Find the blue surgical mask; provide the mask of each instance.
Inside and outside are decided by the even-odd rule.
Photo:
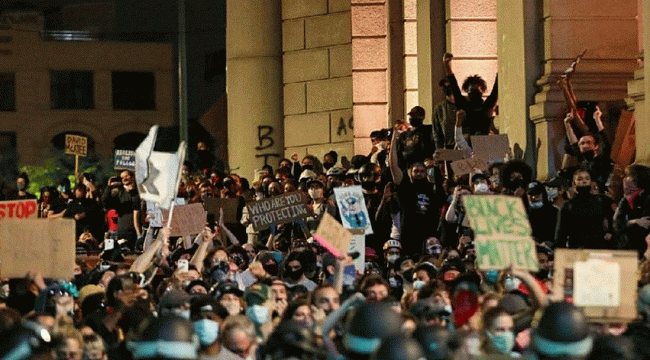
[[[529,203],[530,208],[533,209],[538,209],[542,207],[543,205],[543,201],[536,201],[538,202],[533,202]]]
[[[200,344],[205,347],[210,345],[214,343],[218,337],[219,333],[219,323],[213,320],[207,319],[201,319],[193,323],[195,331],[199,339]]]
[[[423,288],[426,284],[426,282],[421,280],[415,280],[413,283],[413,288],[417,290],[419,290]]]
[[[174,314],[185,319],[190,319],[190,310],[173,309],[172,312]]]
[[[246,308],[246,314],[256,325],[260,326],[267,322],[269,318],[268,309],[261,305],[254,305]]]
[[[487,331],[486,333],[489,340],[493,347],[500,353],[505,355],[509,355],[514,347],[515,343],[515,337],[513,331],[506,331],[501,334],[495,334],[491,331]]]

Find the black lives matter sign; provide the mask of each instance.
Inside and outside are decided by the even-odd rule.
[[[255,231],[263,230],[267,228],[272,224],[282,224],[291,222],[297,219],[307,217],[308,213],[306,206],[304,195],[300,192],[294,192],[254,202],[246,205],[249,215],[250,220],[253,225]]]

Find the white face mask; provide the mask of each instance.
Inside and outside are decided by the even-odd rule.
[[[308,192],[309,196],[314,200],[315,200],[319,199],[323,197],[323,189],[309,189]]]
[[[399,259],[399,255],[388,255],[386,258],[387,261],[392,264],[393,263]]]
[[[478,183],[480,184],[476,184],[474,188],[474,193],[479,194],[484,194],[489,192],[489,186],[485,183]]]
[[[422,280],[415,280],[413,283],[413,288],[417,290],[419,290],[423,288],[426,284],[426,282]]]
[[[269,318],[269,314],[268,310],[265,306],[259,305],[254,305],[246,308],[246,314],[255,324],[259,326],[265,324]]]

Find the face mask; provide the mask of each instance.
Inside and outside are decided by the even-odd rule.
[[[334,164],[330,163],[323,163],[323,167],[327,170],[328,170],[334,166]]]
[[[487,193],[489,192],[489,188],[487,184],[485,183],[480,183],[476,185],[475,184],[474,193],[483,194]]]
[[[254,305],[247,308],[246,311],[246,315],[258,326],[262,325],[268,321],[268,309],[261,305]]]
[[[449,96],[449,95],[453,94],[453,90],[452,90],[451,86],[444,86],[443,88],[443,92],[445,96]]]
[[[190,310],[187,310],[173,309],[172,312],[174,314],[185,319],[190,319]]]
[[[199,339],[199,341],[202,346],[206,346],[210,345],[215,342],[218,337],[219,333],[219,324],[215,321],[208,319],[201,319],[193,323],[195,331]]]
[[[279,272],[279,268],[277,264],[273,263],[269,264],[263,264],[263,268],[269,275],[273,276],[277,276]]]
[[[421,280],[415,280],[413,283],[413,288],[417,290],[419,290],[423,288],[426,284],[426,282]]]
[[[309,189],[308,192],[309,196],[314,200],[315,200],[319,199],[323,197],[323,189]]]
[[[578,186],[580,187],[576,187],[576,189],[579,195],[585,195],[590,193],[591,191],[591,186]]]
[[[536,277],[539,279],[544,280],[549,279],[550,271],[547,269],[542,269],[536,273]]]
[[[595,151],[593,150],[589,150],[583,153],[582,154],[583,158],[589,161],[593,160],[595,156]]]
[[[502,354],[508,355],[512,350],[515,344],[515,339],[513,331],[507,331],[502,334],[497,335],[489,331],[486,333],[489,340],[495,349]]]
[[[386,258],[386,259],[390,264],[394,264],[399,258],[399,255],[388,255]]]
[[[414,269],[408,269],[402,273],[404,278],[407,279],[413,279]]]
[[[480,91],[476,90],[470,90],[470,92],[468,94],[468,98],[470,102],[474,103],[478,103],[482,102],[482,95]]]
[[[415,118],[411,117],[409,121],[412,126],[414,127],[418,127],[423,124],[423,119]]]
[[[511,184],[511,189],[515,189],[523,187],[523,179],[517,178],[513,179],[512,178],[510,182]]]
[[[26,189],[26,184],[24,183],[17,183],[17,189],[20,191],[22,191]]]
[[[543,201],[539,201],[535,202],[531,202],[529,205],[531,209],[538,209],[542,207],[543,205]]]
[[[303,275],[303,271],[302,269],[296,270],[289,270],[289,268],[286,272],[287,277],[295,281],[299,280],[302,276]]]
[[[303,165],[302,168],[304,170],[313,170],[314,166],[310,164],[306,164],[308,165]]]
[[[547,187],[546,190],[549,201],[554,201],[557,196],[559,192],[557,188]]]
[[[442,246],[437,244],[431,246],[426,249],[428,254],[431,255],[436,255],[441,254],[442,250]]]
[[[222,302],[221,305],[228,311],[229,315],[235,315],[240,314],[241,310],[241,304],[237,301],[230,301],[226,302]]]
[[[485,279],[487,283],[492,284],[496,284],[498,280],[499,272],[498,270],[487,270],[485,273]]]
[[[372,182],[362,182],[361,185],[363,189],[367,190],[371,190],[376,188],[376,184],[373,180]]]
[[[518,289],[519,286],[521,282],[518,278],[513,277],[509,276],[511,277],[507,277],[504,281],[504,287],[507,292],[512,291]]]

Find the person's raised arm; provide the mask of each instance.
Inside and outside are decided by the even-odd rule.
[[[463,124],[466,114],[464,110],[457,110],[456,114],[455,140],[457,148],[466,153],[466,157],[471,157],[473,150],[469,145],[463,134]]]
[[[498,73],[495,78],[494,84],[491,92],[484,103],[485,108],[491,109],[495,106],[498,99]]]
[[[605,129],[602,119],[602,112],[598,106],[596,106],[595,111],[593,117],[598,131],[598,135],[600,139],[602,154],[603,155],[610,157],[611,148],[611,144],[607,135]]]
[[[401,170],[398,165],[397,153],[398,133],[398,128],[396,125],[393,129],[393,131],[390,148],[389,157],[389,166],[391,173],[393,181],[395,185],[399,185],[403,179],[403,174]]]
[[[572,122],[574,121],[574,116],[573,112],[569,112],[564,119],[564,122],[566,134],[570,144],[574,145],[578,143],[578,140],[572,126]]]

